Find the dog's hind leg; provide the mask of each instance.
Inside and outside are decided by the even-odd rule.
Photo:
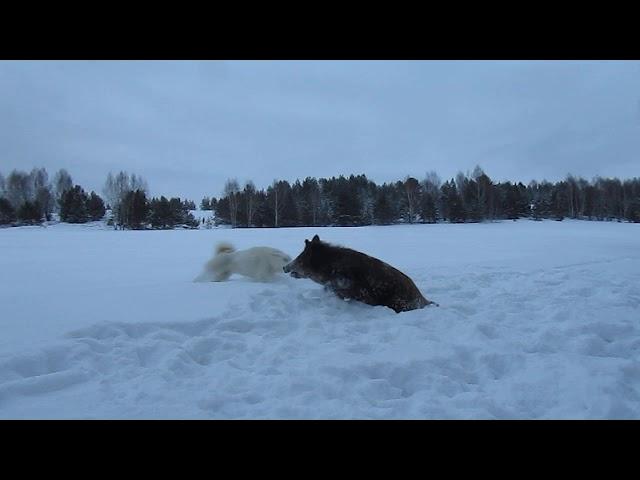
[[[209,279],[205,272],[204,272],[200,274],[192,281],[195,282],[205,282],[209,281]]]
[[[214,277],[214,281],[218,282],[220,281],[224,281],[228,280],[231,275],[231,272],[227,271],[224,271],[220,272],[216,272],[216,273]]]

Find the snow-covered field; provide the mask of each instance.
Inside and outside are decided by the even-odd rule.
[[[98,224],[0,229],[0,418],[344,418],[636,418],[640,418],[640,224],[569,221],[520,221],[470,225],[425,225],[353,228],[229,229],[158,231],[113,231]],[[239,248],[268,244],[295,256],[316,232],[322,239],[358,249],[390,263],[411,276],[424,295],[441,306],[398,314],[389,309],[339,300],[309,280],[284,277],[272,284],[259,284],[236,276],[226,283],[192,283],[218,240],[230,240]]]

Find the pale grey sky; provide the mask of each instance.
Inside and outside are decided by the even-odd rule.
[[[198,203],[203,196],[220,196],[226,179],[251,180],[262,189],[275,178],[288,180],[364,173],[378,183],[403,179],[407,174],[422,179],[427,171],[435,170],[443,180],[473,169],[477,163],[495,180],[561,180],[568,172],[590,179],[595,175],[629,177],[640,176],[640,61],[119,61],[0,61],[0,172],[6,176],[12,169],[46,168],[51,176],[60,168],[67,168],[76,183],[100,193],[108,172],[123,170],[144,176],[153,195],[188,197]]]

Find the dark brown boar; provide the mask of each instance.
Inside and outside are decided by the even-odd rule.
[[[305,239],[305,247],[302,253],[283,268],[285,273],[289,273],[295,278],[308,278],[327,287],[342,299],[353,299],[371,305],[383,305],[392,309],[397,313],[422,308],[435,303],[426,299],[409,277],[390,265],[378,259],[357,251],[323,242],[316,234],[311,241]]]

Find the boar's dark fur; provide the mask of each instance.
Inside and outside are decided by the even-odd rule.
[[[300,255],[284,267],[284,271],[297,278],[308,278],[325,286],[342,299],[353,299],[371,305],[383,305],[392,309],[397,313],[421,308],[434,303],[425,298],[410,278],[395,268],[378,259],[357,251],[323,242],[316,234],[311,241],[305,239],[305,248]]]

